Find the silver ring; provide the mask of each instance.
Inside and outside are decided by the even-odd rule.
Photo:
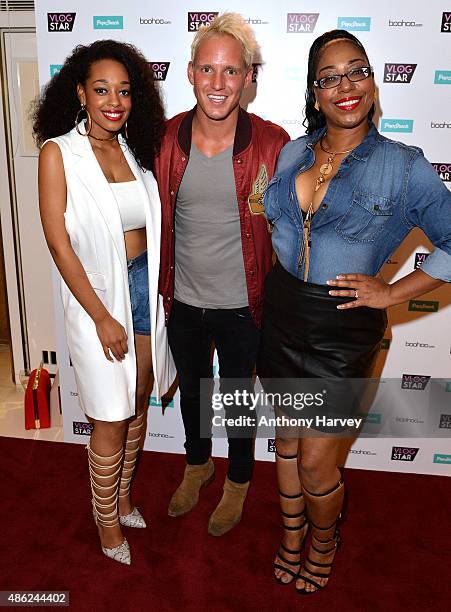
[[[359,299],[358,292],[357,290],[354,290],[354,295],[355,299]]]

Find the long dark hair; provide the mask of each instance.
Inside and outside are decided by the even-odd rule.
[[[48,83],[36,104],[33,114],[33,135],[39,147],[47,139],[65,134],[73,128],[77,113],[80,109],[80,103],[77,96],[77,84],[85,84],[92,64],[97,61],[105,59],[115,60],[123,65],[128,72],[132,97],[132,108],[127,124],[127,144],[140,166],[146,169],[153,169],[154,158],[158,152],[164,129],[164,111],[159,92],[154,82],[152,70],[142,53],[132,45],[112,40],[100,40],[86,46],[79,44],[66,59],[61,69]],[[122,127],[122,134],[125,138],[125,131]]]
[[[347,31],[335,29],[323,34],[314,41],[309,52],[308,63],[307,86],[305,97],[306,102],[305,111],[305,119],[302,124],[306,127],[307,134],[311,134],[318,129],[326,125],[325,117],[323,113],[315,108],[315,100],[316,100],[313,83],[316,79],[316,73],[319,56],[323,47],[329,42],[340,39],[345,39],[353,43],[365,56],[369,65],[369,60],[366,52],[362,44],[354,35]],[[374,102],[368,114],[368,120],[372,120],[375,110]]]

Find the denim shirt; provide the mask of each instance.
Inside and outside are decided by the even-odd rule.
[[[413,227],[422,229],[436,248],[424,262],[421,269],[431,277],[451,282],[451,195],[420,149],[387,139],[372,124],[364,141],[343,160],[336,175],[330,181],[327,191],[319,208],[313,216],[311,226],[311,246],[308,282],[322,285],[339,274],[360,273],[374,276],[400,244]],[[285,145],[280,154],[275,175],[269,184],[264,198],[265,214],[273,229],[272,236],[273,247],[282,266],[295,277],[303,278],[305,262],[301,256],[303,241],[303,221],[294,185],[294,177],[312,167],[315,160],[314,146],[325,131],[324,127],[311,135],[302,137]]]

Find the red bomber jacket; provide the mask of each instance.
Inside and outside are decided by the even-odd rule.
[[[233,152],[233,165],[240,219],[242,248],[250,311],[257,325],[260,325],[263,302],[264,279],[272,266],[272,253],[271,240],[266,219],[263,213],[262,198],[265,189],[274,172],[279,152],[289,139],[288,134],[280,127],[240,108],[236,129]],[[155,170],[162,206],[161,253],[159,291],[163,295],[166,323],[168,322],[174,295],[175,238],[174,233],[174,220],[177,195],[188,161],[191,145],[192,123],[195,109],[179,114],[167,122],[165,135],[162,140],[160,152],[155,162]]]

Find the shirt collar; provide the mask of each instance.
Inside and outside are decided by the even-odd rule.
[[[374,148],[376,146],[379,134],[374,124],[371,121],[369,125],[369,130],[365,138],[360,145],[353,150],[349,155],[360,161],[366,161]],[[313,151],[314,147],[326,131],[326,127],[322,127],[310,135],[307,136],[306,146]]]

